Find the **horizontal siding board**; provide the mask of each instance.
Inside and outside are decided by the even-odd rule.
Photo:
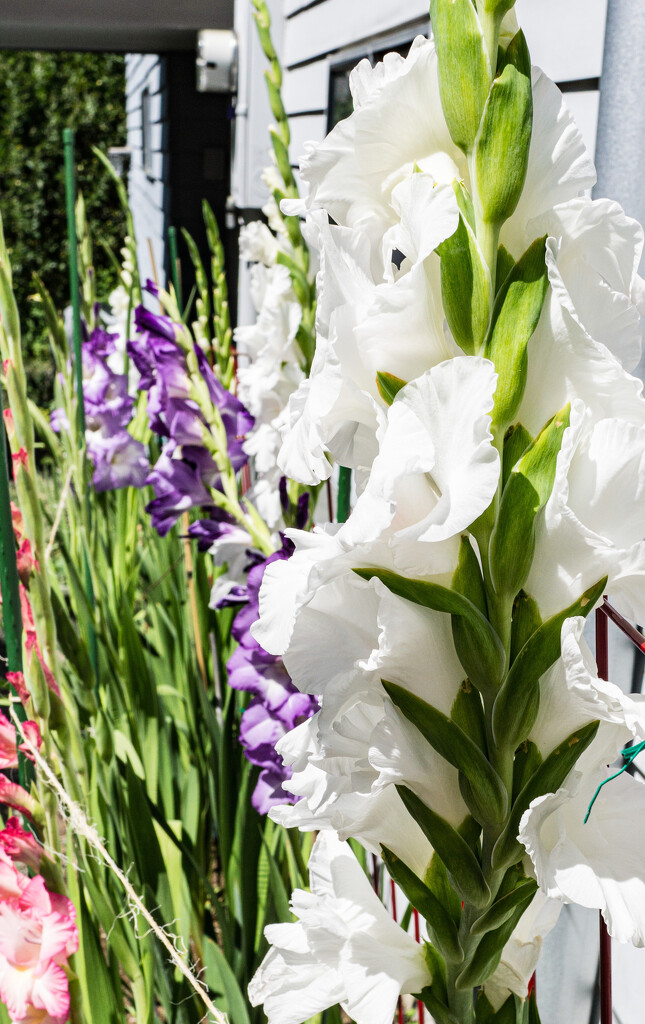
[[[373,0],[366,11],[365,0],[327,0],[322,4],[308,8],[286,21],[284,29],[284,42],[283,63],[287,67],[313,59],[370,38],[377,34],[399,29],[407,23],[428,18],[428,0],[405,0],[395,6],[390,0]]]
[[[286,71],[284,76],[283,97],[287,113],[292,114],[310,111],[326,109],[328,101],[329,81],[329,65],[327,59],[325,58],[303,67]]]
[[[305,151],[305,143],[311,141],[317,142],[323,139],[327,130],[327,119],[326,114],[318,114],[291,118],[290,122],[291,136],[290,158],[291,164],[298,164]]]

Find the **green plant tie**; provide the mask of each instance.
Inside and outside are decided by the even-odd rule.
[[[622,750],[621,754],[625,762],[621,768],[602,782],[597,788],[589,805],[584,820],[585,825],[588,820],[593,806],[602,788],[608,783],[619,776],[629,768],[635,759],[645,748],[645,740],[638,744],[627,747]]]

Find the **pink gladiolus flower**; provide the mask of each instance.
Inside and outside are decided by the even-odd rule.
[[[36,808],[36,803],[33,797],[22,787],[18,784],[11,781],[4,775],[0,773],[0,803],[6,804],[14,809],[26,814],[29,818],[33,818]]]
[[[42,850],[32,834],[22,828],[19,819],[15,816],[8,819],[6,827],[0,831],[0,847],[11,860],[20,862],[35,872],[39,872],[42,855]]]
[[[9,683],[15,690],[21,702],[25,705],[29,699],[29,695],[25,684],[23,672],[17,671],[15,672],[6,672],[6,678]]]
[[[67,1016],[59,1016],[53,1017],[45,1009],[37,1009],[33,1006],[28,1008],[27,1014],[19,1019],[15,1018],[11,1018],[11,1024],[66,1024]]]
[[[28,880],[19,898],[0,902],[0,997],[6,1005],[13,1019],[22,1021],[26,1018],[36,1021],[66,1020],[69,1010],[69,992],[67,978],[64,968],[68,957],[78,948],[78,933],[75,922],[75,909],[67,898],[48,892],[41,876]]]
[[[25,587],[21,583],[19,588],[20,594],[22,620],[25,633],[25,646],[29,666],[31,662],[32,651],[35,651],[44,673],[47,684],[51,690],[60,696],[60,690],[51,670],[46,664],[39,646],[31,607]]]
[[[26,537],[20,545],[16,555],[17,564],[17,568],[20,580],[24,584],[28,584],[31,575],[33,571],[38,569],[38,562],[34,557],[31,548],[30,542]]]
[[[6,408],[3,413],[5,428],[8,437],[11,441],[15,433],[15,427],[12,410]],[[7,368],[12,364],[7,360],[4,364],[4,372],[6,377],[7,372]]]
[[[18,766],[18,752],[15,726],[0,710],[0,769],[14,768]],[[23,730],[33,746],[39,749],[42,742],[42,738],[37,724],[33,720],[23,723]],[[24,743],[18,748],[33,760],[28,744]]]
[[[19,464],[27,468],[28,460],[28,452],[22,446],[17,452],[12,454],[12,458],[14,467],[16,469]]]

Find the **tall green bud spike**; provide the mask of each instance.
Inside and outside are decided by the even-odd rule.
[[[481,25],[471,0],[431,0],[431,17],[437,50],[441,100],[444,113],[452,139],[466,154],[471,153],[477,134],[490,88],[490,70]]]

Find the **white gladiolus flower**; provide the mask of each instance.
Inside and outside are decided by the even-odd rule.
[[[284,785],[285,789],[301,798],[296,804],[273,807],[269,816],[287,828],[296,827],[303,831],[331,829],[342,839],[354,837],[370,852],[379,854],[383,843],[421,876],[426,873],[433,849],[417,824],[407,811],[393,786],[378,786],[379,776],[368,760],[368,742],[355,731],[361,723],[361,716],[371,719],[383,714],[383,698],[379,698],[381,707],[374,708],[375,694],[368,694],[362,707],[364,695],[359,694],[345,712],[333,717],[331,729],[326,733],[318,716],[302,724],[282,739],[276,749],[294,774]],[[366,733],[369,738],[371,723]]]
[[[642,306],[643,282],[636,272],[644,243],[641,226],[626,216],[618,204],[605,200],[576,199],[561,205],[531,223],[531,237],[548,234],[546,262],[551,286],[538,327],[530,343],[528,382],[517,418],[533,433],[537,432],[556,409],[578,397],[593,410],[595,418],[614,416],[639,423],[643,421],[645,405],[641,396],[643,383],[629,373],[639,362],[642,344],[639,310]]]
[[[452,141],[445,122],[440,102],[434,41],[417,37],[405,59],[391,53],[373,69],[367,60],[362,61],[349,78],[354,102],[354,113],[335,127],[321,144],[313,145],[301,162],[301,174],[309,189],[305,209],[325,208],[337,223],[366,231],[378,248],[387,229],[397,222],[390,196],[398,184],[413,175],[415,166],[432,177],[437,184],[451,184],[456,177],[471,185],[465,157]],[[516,241],[523,236],[528,221],[561,202],[571,199],[595,183],[595,172],[580,135],[555,85],[537,68],[533,77],[534,108],[533,129],[526,186],[514,215],[506,225],[503,240],[515,255],[525,248]]]
[[[262,221],[255,221],[243,226],[240,230],[239,240],[240,258],[252,262],[262,263],[268,267],[275,265],[279,251],[279,246],[274,234],[270,230]]]
[[[461,981],[455,981],[455,936],[439,912],[433,936],[445,955],[451,1019],[465,1020],[472,1007],[455,986],[481,984],[496,1011],[511,994],[524,998],[543,943],[564,901],[601,909],[615,937],[645,945],[644,787],[625,775],[601,790],[587,824],[585,810],[622,746],[645,737],[645,703],[599,678],[578,617],[548,622],[607,576],[607,591],[624,614],[645,622],[645,406],[641,383],[629,374],[640,358],[645,286],[638,273],[643,232],[615,203],[581,195],[594,183],[594,169],[557,88],[534,68],[531,148],[509,112],[508,140],[516,130],[518,159],[505,181],[497,156],[494,122],[476,135],[461,104],[463,82],[447,64],[441,83],[448,119],[469,157],[453,143],[441,107],[434,42],[418,38],[405,59],[391,54],[373,70],[363,61],[350,78],[355,112],[308,152],[301,166],[309,196],[284,210],[307,214],[306,236],[319,251],[317,345],[310,378],[291,390],[277,462],[286,474],[310,485],[330,477],[334,461],[353,470],[358,498],[347,522],[306,533],[287,531],[296,553],[266,568],[254,636],[269,652],[280,655],[295,685],[321,701],[319,713],[282,738],[277,748],[292,773],[284,788],[301,799],[272,812],[276,822],[305,830],[329,829],[377,853],[382,843],[431,887],[442,887],[427,870],[433,839],[458,898],[444,908],[468,935],[486,934],[482,955],[466,940]],[[279,932],[257,982],[272,1024],[297,1024],[336,1000],[357,1020],[390,1022],[401,983],[388,988],[390,1003],[360,1004],[370,948],[354,941],[349,909],[337,929],[335,904],[313,923],[308,904],[298,896],[299,923]],[[496,928],[523,865],[541,888],[522,917],[504,918],[514,931],[492,976],[486,978]],[[496,301],[487,337],[456,314],[471,296],[460,285],[472,277],[474,321],[487,319],[486,283],[494,281]],[[519,37],[500,76],[520,94],[528,85]],[[524,642],[541,667],[538,702],[529,672],[512,671]],[[532,246],[504,289],[500,271]],[[271,462],[271,442],[258,431],[257,456]],[[468,331],[479,354],[466,355],[452,337],[448,320],[469,351]],[[414,820],[415,797],[396,790],[402,784],[427,807]],[[441,246],[457,229],[461,209],[463,222],[457,245]],[[512,13],[501,30],[507,44],[515,26]],[[383,577],[362,578],[354,569],[381,570]],[[476,233],[477,254],[461,242]],[[427,1006],[446,995],[434,985]],[[570,419],[555,416],[569,403]]]
[[[582,756],[559,792],[535,799],[521,821],[519,837],[529,853],[542,891],[549,897],[602,910],[612,934],[622,941],[645,945],[645,909],[645,878],[642,871],[642,836],[637,826],[645,807],[645,788],[627,775],[619,777],[601,790],[586,823],[585,815],[597,786],[608,776],[607,767],[630,741],[645,739],[645,699],[624,694],[616,685],[598,678],[593,659],[582,637],[583,619],[566,619],[562,631],[562,657],[541,681],[541,708],[529,737],[545,755],[581,725],[598,719],[601,723],[596,741]]]
[[[609,577],[608,588],[621,612],[640,622],[645,616],[645,541],[645,504],[643,500],[645,461],[645,415],[639,426],[630,420],[602,419],[594,423],[583,404],[577,401],[572,408],[570,427],[566,430],[558,460],[555,483],[537,532],[536,552],[526,589],[537,601],[545,616],[560,610],[605,575]]]
[[[562,906],[561,901],[550,899],[538,890],[503,950],[501,960],[495,971],[485,983],[484,988],[485,995],[496,1012],[512,992],[524,1000],[527,995],[528,987],[542,951],[543,941],[557,923]]]
[[[299,1024],[338,1002],[357,1024],[391,1024],[399,994],[419,991],[432,980],[422,948],[393,921],[379,900],[351,851],[330,832],[323,832],[317,839],[310,861],[311,894],[296,889],[292,898],[292,910],[299,920],[295,923],[271,925],[265,930],[272,947],[248,987],[251,1005],[263,1004],[270,1024]]]
[[[583,755],[563,787],[556,792],[535,799],[521,820],[519,838],[529,853],[541,888],[549,897],[601,910],[611,935],[620,941],[645,946],[645,879],[643,869],[643,844],[645,840],[645,787],[625,773],[601,788],[586,824],[584,819],[597,787],[608,776],[608,766],[632,737],[629,729],[619,725],[601,724],[596,741]]]
[[[406,60],[392,54],[373,70],[364,60],[350,79],[356,110],[307,154],[300,168],[310,191],[300,210],[326,210],[338,225],[331,227],[314,212],[309,239],[322,251],[319,290],[324,313],[319,312],[317,328],[318,345],[310,382],[291,401],[290,426],[280,458],[282,469],[295,478],[311,484],[329,476],[329,465],[323,454],[328,450],[339,463],[361,470],[368,469],[375,454],[373,434],[382,421],[381,402],[374,382],[377,369],[408,380],[459,351],[443,326],[439,280],[439,259],[433,250],[456,228],[456,208],[452,185],[455,179],[471,185],[465,158],[450,137],[440,106],[434,41],[417,38]],[[558,90],[538,69],[534,74],[534,122],[526,185],[515,213],[504,226],[502,240],[517,259],[536,235],[533,222],[557,205],[574,199],[595,181],[593,166]],[[406,338],[406,345],[392,345],[392,337]],[[331,282],[341,279],[341,294]]]

